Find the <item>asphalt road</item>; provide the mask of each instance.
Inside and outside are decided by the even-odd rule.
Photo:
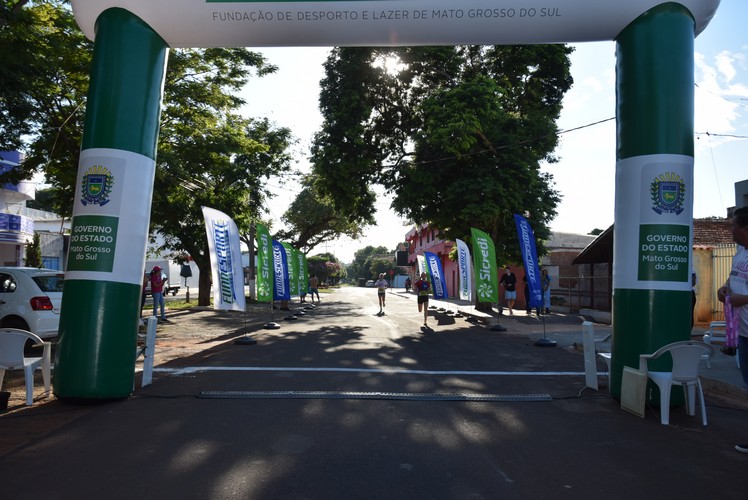
[[[294,321],[281,320],[281,329],[263,330],[264,318],[253,318],[249,330],[257,345],[235,345],[232,338],[203,352],[158,366],[153,383],[124,401],[83,406],[57,401],[38,412],[57,412],[67,423],[0,457],[0,497],[16,499],[28,498],[363,499],[440,499],[745,498],[748,457],[731,449],[738,439],[748,440],[746,411],[709,406],[709,426],[677,407],[671,411],[671,426],[661,426],[656,409],[648,409],[645,420],[627,413],[605,393],[584,389],[581,354],[562,348],[535,347],[533,340],[543,333],[538,324],[518,317],[502,321],[508,331],[500,333],[445,314],[431,314],[432,330],[423,330],[414,296],[387,295],[386,316],[379,316],[375,289],[348,288],[323,296],[321,306]],[[11,419],[0,418],[0,432],[10,432],[36,418],[31,410]],[[578,330],[578,325],[549,318],[548,328]],[[218,320],[216,335],[237,331],[233,325],[223,330]]]

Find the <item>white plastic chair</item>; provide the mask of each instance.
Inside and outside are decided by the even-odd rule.
[[[35,334],[24,330],[9,328],[0,329],[0,387],[1,389],[6,370],[23,369],[25,378],[26,394],[26,404],[30,406],[33,402],[34,373],[37,368],[41,368],[45,390],[45,396],[49,396],[51,373],[51,343],[45,342]],[[28,340],[32,340],[34,344],[43,346],[42,357],[25,357],[24,348]]]
[[[687,411],[690,416],[695,416],[695,397],[697,388],[701,407],[702,424],[706,426],[707,420],[702,387],[698,374],[699,364],[704,354],[711,358],[714,352],[712,346],[702,342],[686,341],[672,343],[662,347],[652,354],[646,354],[640,355],[640,361],[639,370],[645,373],[659,388],[661,397],[660,401],[661,423],[669,426],[670,403],[671,385],[679,385],[684,387]],[[670,353],[673,365],[672,371],[668,372],[648,371],[648,360],[656,359],[666,353]]]
[[[712,321],[709,326],[709,330],[703,335],[703,342],[710,345],[714,342],[725,344],[726,340],[726,321]],[[736,351],[735,358],[737,367],[740,368],[740,364],[739,357]],[[707,367],[711,369],[711,364],[709,358],[706,358]]]

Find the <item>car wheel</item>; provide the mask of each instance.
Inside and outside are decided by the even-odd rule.
[[[2,321],[2,327],[7,328],[14,328],[29,331],[29,327],[23,319],[17,318],[10,318]]]

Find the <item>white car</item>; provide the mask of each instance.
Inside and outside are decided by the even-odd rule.
[[[0,267],[0,327],[11,328],[17,328],[30,331],[42,338],[56,337],[58,333],[64,277],[62,272],[50,269],[22,267]]]

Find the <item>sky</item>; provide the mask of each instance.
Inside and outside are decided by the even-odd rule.
[[[726,216],[727,208],[735,205],[734,183],[748,179],[748,46],[744,22],[748,17],[748,3],[744,0],[723,0],[708,28],[695,39],[695,121],[694,218]],[[616,133],[615,118],[615,42],[595,42],[574,45],[575,51],[571,56],[571,68],[574,84],[565,96],[563,110],[557,125],[562,132],[556,152],[559,162],[542,167],[554,176],[556,190],[562,195],[557,217],[550,223],[553,231],[583,234],[610,226],[614,219]],[[271,63],[279,67],[276,74],[253,79],[241,94],[249,102],[242,111],[249,116],[268,118],[279,126],[289,127],[299,140],[298,168],[308,172],[307,156],[313,135],[320,127],[322,120],[318,107],[319,82],[324,76],[323,65],[330,48],[302,48],[266,48],[260,50]],[[363,237],[354,241],[347,237],[313,249],[311,255],[329,250],[343,263],[352,262],[355,251],[370,245],[393,249],[413,226],[400,218],[389,208],[390,199],[381,191],[377,204],[377,225],[366,228]],[[281,188],[276,180],[270,182],[278,194],[270,205],[270,215],[274,222],[274,230],[282,227],[281,216],[300,189],[292,181]]]

